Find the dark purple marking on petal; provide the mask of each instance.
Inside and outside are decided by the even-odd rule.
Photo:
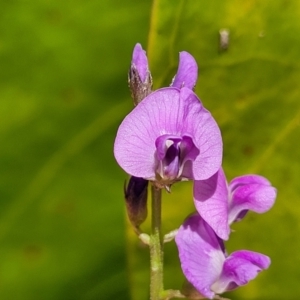
[[[176,148],[178,148],[178,143],[180,143],[182,139],[181,137],[176,136],[168,134],[166,134],[158,137],[155,142],[157,159],[162,160],[166,157],[168,149],[173,145],[175,145]]]
[[[182,139],[179,137],[168,135],[164,135],[157,138],[155,143],[156,147],[156,154],[158,162],[157,171],[160,177],[164,180],[172,180],[178,177],[180,165],[180,143]]]
[[[178,177],[179,169],[180,166],[179,157],[180,152],[178,144],[172,143],[174,144],[170,145],[166,152],[165,158],[163,159],[162,164],[163,168],[162,172],[161,177],[165,177],[168,179],[174,179]]]
[[[193,161],[196,159],[200,152],[198,148],[195,145],[192,138],[189,136],[183,136],[182,139],[182,141],[180,145],[180,149],[181,153],[180,152],[181,157],[181,161],[182,165],[188,160]]]
[[[199,151],[194,144],[192,138],[188,136],[179,137],[165,134],[157,138],[155,143],[156,147],[156,155],[158,162],[157,172],[162,179],[168,180],[172,180],[180,177],[182,173],[184,166],[187,161],[194,161],[198,155]]]

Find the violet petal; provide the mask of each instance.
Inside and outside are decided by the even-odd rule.
[[[155,143],[157,138],[164,134],[171,133],[177,126],[176,117],[181,108],[180,104],[180,94],[178,89],[172,88],[166,88],[157,90],[149,95],[126,116],[119,127],[115,141],[114,148],[114,154],[117,161],[122,168],[130,175],[147,179],[154,180],[156,175],[155,173],[156,161],[155,157],[156,147]]]
[[[228,221],[228,192],[226,178],[222,168],[218,172],[208,179],[194,182],[194,203],[196,208],[198,212],[201,216],[212,228],[221,239],[226,240],[228,239],[230,232]]]
[[[190,179],[206,179],[211,176],[219,169],[222,159],[222,141],[220,131],[215,121],[207,110],[205,110],[197,97],[190,89],[186,88],[179,89],[175,88],[162,88],[150,94],[125,117],[118,130],[114,146],[114,151],[115,157],[120,166],[128,173],[133,176],[140,177],[151,180],[155,180],[155,174],[156,160],[155,155],[156,149],[155,142],[158,137],[167,134],[180,137],[187,136],[191,137],[195,146],[199,149],[200,153],[192,164],[187,172],[191,176]]]
[[[237,188],[240,186],[251,184],[252,184],[271,185],[269,181],[264,177],[259,175],[254,174],[250,174],[248,175],[244,175],[237,177],[234,178],[229,184],[229,190],[232,192]]]
[[[270,182],[262,176],[254,175],[246,175],[234,179],[230,184],[231,200],[229,207],[229,221],[230,225],[232,222],[241,220],[249,209],[258,213],[263,213],[269,210],[274,204],[277,192],[275,188],[271,186]]]
[[[177,178],[179,173],[180,165],[180,157],[179,159],[180,151],[180,146],[181,138],[179,137],[168,135],[164,135],[157,138],[155,143],[156,147],[156,153],[158,164],[156,171],[164,180],[173,180]]]
[[[184,136],[183,135],[182,140],[180,147],[182,160],[182,164],[189,160],[194,161],[197,157],[199,154],[199,150],[195,145],[192,138],[188,136]]]
[[[156,150],[157,150],[156,153],[159,160],[163,160],[165,157],[168,149],[172,144],[176,144],[177,145],[180,141],[181,143],[182,138],[180,137],[168,134],[166,134],[158,137],[155,142]]]
[[[175,239],[178,248],[181,265],[182,270],[187,280],[204,296],[210,299],[213,299],[214,295],[210,288],[213,283],[217,280],[221,272],[225,260],[225,256],[220,246],[220,242],[214,232],[202,218],[198,214],[189,217],[179,229]]]
[[[208,178],[215,174],[221,166],[223,149],[221,133],[219,128],[216,122],[209,112],[202,106],[195,105],[201,102],[194,92],[187,88],[182,88],[180,91],[180,96],[181,100],[184,105],[183,113],[181,118],[183,129],[187,136],[193,137],[193,143],[200,152],[199,154],[192,164],[190,164],[190,169],[186,168],[184,172],[187,178],[198,180],[203,180]]]
[[[198,75],[198,67],[196,62],[193,56],[187,52],[184,51],[179,53],[179,64],[178,68],[177,73],[173,79],[171,86],[179,88],[186,87],[192,89],[195,87]]]
[[[221,275],[217,282],[212,285],[212,290],[216,293],[222,293],[233,289],[239,286],[245,285],[251,280],[255,278],[259,272],[263,270],[268,268],[270,264],[270,259],[269,257],[259,253],[245,250],[240,250],[233,253],[226,258]]]

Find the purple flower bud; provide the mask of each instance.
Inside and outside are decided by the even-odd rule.
[[[134,48],[133,53],[131,65],[129,72],[129,85],[134,103],[136,105],[142,101],[145,97],[151,93],[152,81],[151,72],[150,74],[146,52],[142,48],[140,44],[136,44]]]
[[[147,216],[147,195],[148,181],[143,179],[144,178],[139,178],[132,176],[129,181],[127,187],[124,187],[124,191],[128,218],[134,227],[137,228],[146,220]]]

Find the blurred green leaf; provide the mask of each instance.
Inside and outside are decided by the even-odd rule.
[[[136,40],[145,41],[151,3],[146,1],[54,1],[8,1],[0,0],[0,120],[0,298],[9,300],[56,299],[129,299],[127,273],[124,213],[122,189],[124,175],[115,163],[112,152],[114,137],[118,123],[131,107],[130,97],[127,86],[127,72],[133,46]]]
[[[300,134],[300,92],[299,88],[300,74],[299,58],[300,42],[299,2],[283,0],[277,1],[243,1],[231,0],[227,1],[155,0],[153,4],[147,52],[150,62],[155,88],[169,85],[177,69],[179,51],[186,50],[193,54],[199,65],[199,80],[196,91],[205,105],[212,113],[220,125],[224,141],[224,168],[229,180],[236,176],[248,173],[256,173],[267,177],[278,190],[278,199],[273,209],[265,215],[249,214],[241,224],[235,224],[231,239],[227,244],[229,252],[240,249],[247,249],[264,253],[271,257],[272,264],[269,270],[264,272],[248,285],[228,294],[230,299],[294,299],[300,296],[300,287],[297,283],[300,273],[300,241],[298,237],[300,210],[298,205],[300,190],[299,180],[300,174],[299,138]],[[163,223],[165,232],[178,227],[188,213],[193,211],[191,183],[182,183],[174,186],[172,195],[164,195],[163,204]],[[132,300],[147,299],[149,282],[147,249],[141,249],[138,239],[129,233],[129,261],[131,265],[132,291]],[[165,246],[165,288],[179,288],[183,280],[174,243]],[[219,51],[219,31],[223,27],[231,31],[228,51]],[[145,232],[150,227],[146,223]]]

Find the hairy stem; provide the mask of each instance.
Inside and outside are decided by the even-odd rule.
[[[150,282],[150,300],[160,300],[162,296],[160,296],[163,291],[163,245],[161,229],[161,189],[160,189],[152,185],[152,231],[150,237],[150,267],[151,271]]]

